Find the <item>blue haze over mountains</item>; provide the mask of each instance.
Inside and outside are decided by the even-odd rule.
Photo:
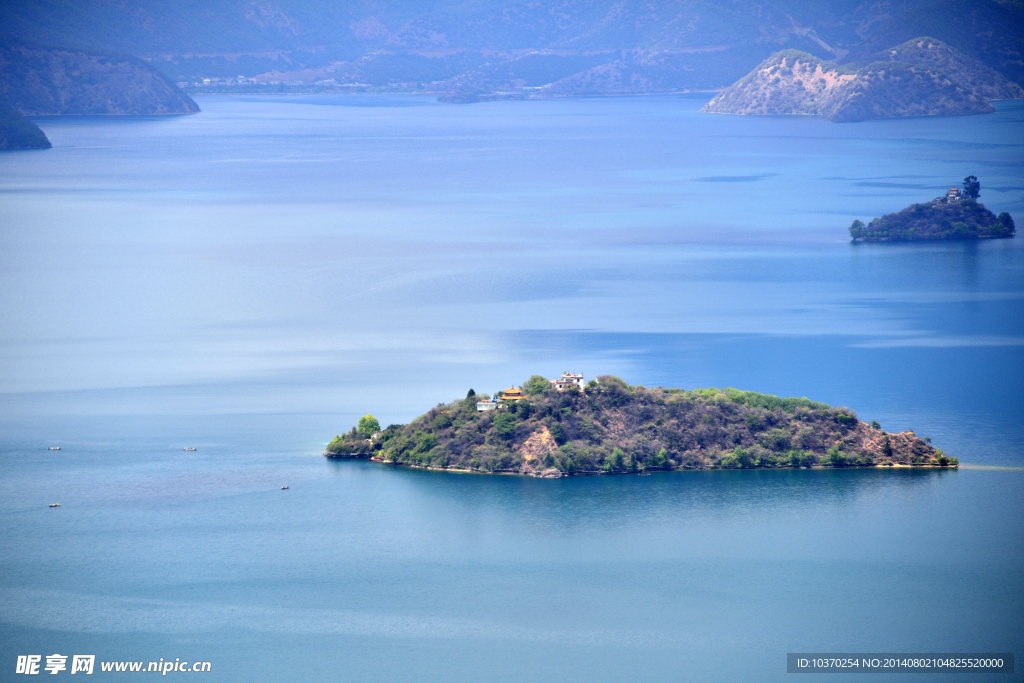
[[[449,81],[454,88],[538,87],[606,64],[617,64],[631,80],[643,79],[651,92],[726,87],[770,54],[791,47],[833,61],[863,57],[921,35],[933,36],[977,58],[1015,81],[1022,81],[1021,50],[1024,20],[1020,4],[1007,0],[907,0],[885,3],[839,0],[825,2],[693,1],[655,3],[570,0],[534,3],[485,0],[458,4],[438,2],[335,3],[310,0],[182,2],[131,0],[127,3],[72,3],[53,0],[19,0],[0,7],[0,40],[121,51],[143,56],[172,79],[240,75],[332,69],[324,75],[376,85]]]

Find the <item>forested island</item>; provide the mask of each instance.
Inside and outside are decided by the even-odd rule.
[[[639,473],[655,470],[734,468],[923,466],[956,467],[959,463],[911,432],[886,433],[877,422],[863,423],[852,410],[800,398],[787,398],[733,389],[678,389],[630,385],[617,376],[600,376],[584,386],[559,385],[535,374],[521,387],[508,390],[494,400],[470,391],[465,399],[438,405],[406,425],[391,425],[382,430],[377,420],[368,414],[347,434],[337,436],[328,446],[324,456],[339,458],[368,458],[385,463],[425,468],[494,473],[513,473],[539,477]]]
[[[974,175],[964,179],[963,190],[951,187],[945,195],[925,203],[916,203],[905,209],[876,218],[866,225],[861,220],[855,220],[849,229],[852,241],[859,242],[1007,238],[1015,236],[1015,224],[1009,212],[1002,212],[998,216],[977,201],[980,191],[980,183]]]

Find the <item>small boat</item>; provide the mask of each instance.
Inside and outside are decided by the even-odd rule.
[[[651,476],[651,474],[649,473],[641,473],[637,476]]]
[[[198,450],[194,447],[184,447],[184,449],[182,450],[189,451],[194,451]]]
[[[281,487],[282,490],[286,490],[289,489],[289,486],[287,485],[285,485]]]
[[[51,446],[53,447],[49,447],[48,450],[52,450],[56,451],[57,450],[61,450],[61,447],[59,446]]]
[[[53,503],[49,504],[50,509],[51,508],[60,507],[60,503]]]

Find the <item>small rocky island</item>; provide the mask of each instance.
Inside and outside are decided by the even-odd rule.
[[[348,433],[334,438],[323,455],[334,458],[367,458],[381,462],[429,469],[518,474],[539,477],[641,473],[656,470],[738,468],[864,467],[895,466],[958,467],[958,462],[911,432],[886,433],[877,422],[862,423],[853,411],[801,398],[787,398],[733,389],[677,389],[631,385],[616,376],[601,376],[584,385],[582,375],[567,373],[553,382],[535,374],[521,387],[511,387],[493,398],[470,391],[465,399],[438,405],[406,425],[392,425],[382,430],[377,420],[368,414]]]
[[[861,220],[855,220],[849,229],[852,242],[867,242],[966,239],[1008,238],[1015,236],[1015,224],[1009,213],[1003,211],[998,216],[977,201],[980,191],[980,183],[974,175],[964,179],[963,190],[951,187],[945,195],[926,203],[914,204],[903,210],[876,218],[866,225]]]

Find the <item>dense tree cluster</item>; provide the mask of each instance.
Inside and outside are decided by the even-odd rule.
[[[424,467],[504,472],[575,474],[622,473],[654,469],[837,466],[862,466],[880,464],[938,464],[942,454],[910,433],[891,435],[859,421],[854,412],[801,398],[786,398],[732,389],[685,390],[631,386],[616,376],[602,376],[582,390],[557,391],[536,375],[525,383],[529,399],[501,403],[497,410],[477,411],[477,396],[437,406],[407,425],[392,425],[374,436],[356,429],[330,443],[327,454],[342,457],[373,457],[384,462]]]
[[[980,191],[980,185],[972,175],[965,179],[965,199],[949,203],[940,198],[930,202],[912,205],[904,210],[873,219],[867,226],[861,220],[855,220],[849,229],[853,241],[895,241],[1002,238],[1015,236],[1015,224],[1009,213],[1003,212],[997,216],[969,195]]]

